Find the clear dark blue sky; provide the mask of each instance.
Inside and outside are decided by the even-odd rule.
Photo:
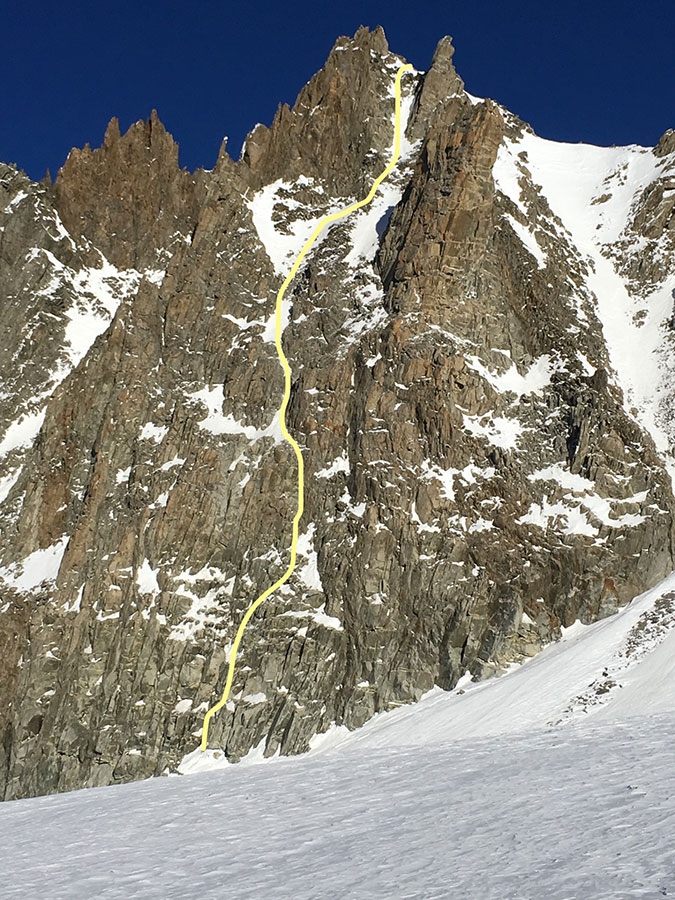
[[[470,93],[496,98],[548,138],[604,144],[640,143],[652,146],[668,127],[675,127],[675,3],[671,0],[574,0],[509,2],[505,0],[416,0],[391,2],[219,0],[3,0],[0,9],[0,160],[17,164],[38,180],[49,166],[54,175],[72,146],[100,145],[108,119],[118,115],[123,130],[155,108],[180,145],[182,165],[212,167],[223,135],[230,135],[229,151],[237,157],[244,136],[257,121],[269,124],[279,101],[292,102],[303,84],[321,67],[337,35],[353,33],[360,24],[384,26],[392,49],[425,70],[440,36],[453,35],[456,66]]]

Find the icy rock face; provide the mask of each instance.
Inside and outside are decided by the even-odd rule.
[[[288,292],[284,344],[294,376],[288,423],[306,458],[306,502],[296,573],[255,615],[243,642],[230,703],[211,723],[210,740],[234,761],[262,743],[266,754],[301,752],[334,721],[356,728],[377,711],[416,700],[435,684],[450,689],[466,671],[483,678],[535,652],[578,618],[588,622],[612,612],[671,571],[674,500],[664,460],[668,439],[648,408],[633,407],[592,281],[603,259],[632,299],[641,282],[612,256],[621,241],[673,241],[666,177],[674,158],[666,140],[640,184],[639,199],[623,205],[618,230],[596,247],[558,196],[546,164],[554,149],[496,104],[468,97],[452,65],[452,44],[443,38],[428,73],[403,77],[403,110],[407,127],[399,165],[371,207],[332,227],[316,246]],[[193,176],[178,169],[174,144],[155,117],[121,137],[113,124],[100,151],[73,151],[52,190],[5,166],[1,173],[3,307],[3,391],[15,397],[3,418],[3,504],[0,522],[0,782],[7,798],[143,778],[172,769],[197,744],[204,711],[221,695],[233,637],[245,608],[286,568],[297,485],[294,458],[275,421],[283,384],[273,342],[275,292],[318,218],[362,196],[391,153],[394,73],[401,60],[389,52],[382,30],[337,41],[324,69],[304,87],[293,109],[282,107],[270,128],[254,128],[237,163],[222,150],[214,171]],[[667,334],[657,329],[649,351],[658,362]],[[640,352],[640,326],[628,318],[626,326]],[[650,275],[666,288],[667,267]]]

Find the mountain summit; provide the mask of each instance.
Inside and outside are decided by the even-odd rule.
[[[435,686],[451,690],[461,677],[485,678],[535,654],[579,618],[585,624],[613,613],[673,571],[673,316],[675,240],[675,144],[669,131],[656,148],[604,148],[548,142],[497,103],[468,95],[452,64],[452,41],[441,39],[428,72],[403,77],[404,135],[400,162],[371,205],[327,230],[291,285],[283,340],[294,378],[287,424],[304,451],[306,498],[297,570],[288,585],[268,599],[246,630],[230,702],[211,723],[210,740],[233,762],[259,746],[266,756],[301,753],[334,723],[356,729],[377,712],[417,700]],[[270,126],[256,125],[236,162],[222,149],[215,169],[191,174],[179,168],[177,146],[155,115],[121,135],[114,119],[100,149],[73,150],[53,185],[35,183],[11,166],[0,166],[0,367],[0,791],[11,798],[139,779],[170,771],[198,744],[203,715],[221,693],[234,634],[247,606],[286,569],[296,492],[295,456],[273,426],[284,385],[273,342],[275,293],[320,217],[365,195],[391,155],[394,114],[393,80],[402,59],[390,51],[383,30],[363,30],[337,40],[322,70],[302,89],[293,107],[280,106]]]

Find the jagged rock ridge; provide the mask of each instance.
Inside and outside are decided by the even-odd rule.
[[[467,670],[481,678],[535,652],[578,617],[587,622],[609,613],[673,569],[673,501],[666,464],[672,445],[665,414],[673,398],[665,376],[654,400],[641,396],[605,318],[600,276],[619,279],[626,292],[624,331],[640,346],[644,319],[653,316],[648,347],[656,372],[665,372],[671,338],[666,303],[674,247],[671,191],[675,151],[667,134],[657,148],[603,160],[585,206],[599,216],[620,190],[635,190],[627,220],[616,215],[594,244],[575,216],[546,165],[554,149],[503,108],[466,95],[447,38],[441,41],[428,71],[404,77],[406,134],[400,164],[372,206],[329,230],[292,284],[284,345],[295,377],[288,423],[304,450],[307,490],[298,568],[290,583],[261,607],[246,635],[230,703],[211,725],[211,740],[235,760],[262,742],[266,754],[302,752],[332,722],[357,727],[376,712],[417,699],[435,684],[450,689]],[[140,778],[170,770],[197,744],[203,713],[221,693],[232,638],[245,608],[286,567],[295,497],[294,456],[273,425],[283,386],[272,340],[275,293],[302,240],[326,211],[363,195],[388,158],[392,138],[394,74],[399,64],[381,30],[338,39],[325,66],[268,128],[257,126],[236,163],[223,148],[213,172],[181,172],[175,145],[155,115],[123,136],[112,122],[101,150],[73,151],[53,187],[34,184],[9,166],[0,170],[0,283],[4,292],[0,468],[0,646],[0,782],[7,798]]]

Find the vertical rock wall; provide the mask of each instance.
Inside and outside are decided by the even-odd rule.
[[[270,128],[256,127],[236,164],[223,151],[213,172],[191,175],[178,169],[176,147],[155,116],[121,136],[113,121],[101,149],[72,152],[52,191],[4,169],[2,187],[38,198],[44,214],[6,210],[15,230],[0,232],[3,290],[16,301],[0,310],[16,402],[29,403],[45,382],[35,434],[6,457],[0,598],[0,783],[7,798],[147,777],[171,769],[197,745],[203,714],[221,694],[232,639],[245,608],[287,565],[296,483],[294,456],[273,425],[283,386],[272,337],[275,295],[304,235],[325,212],[362,196],[390,156],[393,118],[392,79],[401,60],[390,53],[383,32],[363,30],[337,41],[324,69],[302,90],[293,109],[281,107]],[[452,44],[442,40],[428,72],[404,78],[405,139],[402,160],[373,207],[330,228],[292,284],[284,344],[294,376],[288,424],[304,450],[307,490],[297,571],[256,614],[244,639],[231,700],[211,725],[211,739],[234,761],[262,742],[266,754],[301,752],[333,722],[356,728],[376,712],[415,700],[436,684],[449,690],[466,671],[484,678],[559,636],[560,626],[609,614],[671,571],[673,499],[669,479],[651,437],[625,409],[588,282],[589,264],[535,182],[522,172],[516,202],[494,177],[505,145],[529,129],[493,102],[470,99],[452,65]],[[86,270],[109,290],[97,334],[75,354],[72,310],[101,302],[76,278]],[[31,269],[18,266],[39,245],[45,277],[57,276],[65,297],[41,331],[32,324],[46,302]],[[630,224],[635,232],[672,226],[657,197]],[[25,424],[15,403],[1,424],[16,431]],[[27,364],[12,371],[29,335]],[[45,237],[50,215],[61,237]]]

